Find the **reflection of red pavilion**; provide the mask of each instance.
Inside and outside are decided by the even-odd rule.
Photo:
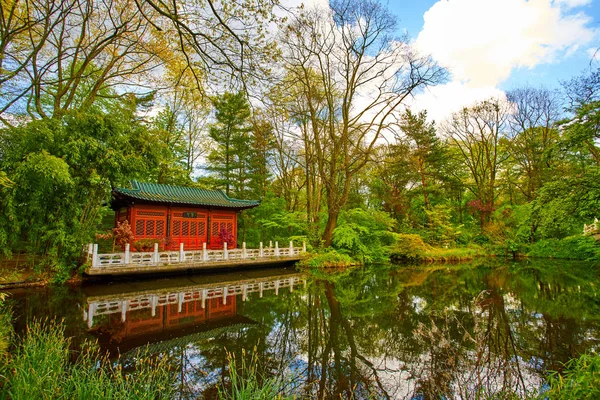
[[[225,297],[221,296],[205,300],[197,299],[184,302],[159,305],[153,308],[143,303],[140,308],[126,311],[125,316],[120,313],[107,314],[104,320],[100,319],[95,327],[91,329],[98,337],[101,346],[115,356],[150,343],[155,343],[199,332],[205,332],[221,327],[252,323],[248,318],[237,315],[237,303],[235,294]]]
[[[127,318],[123,324],[123,332],[124,336],[134,336],[144,334],[160,332],[172,328],[174,328],[232,317],[236,315],[236,295],[227,296],[226,302],[220,297],[207,300],[205,306],[202,305],[202,300],[197,300],[186,302],[181,304],[181,311],[178,310],[178,304],[167,304],[156,308],[156,314],[152,317],[150,309],[131,310],[127,312]]]

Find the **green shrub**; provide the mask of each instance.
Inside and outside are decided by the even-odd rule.
[[[355,265],[358,263],[348,255],[340,253],[333,249],[329,249],[328,251],[321,253],[313,253],[306,258],[300,261],[298,265],[301,267],[310,268],[341,268]]]
[[[529,246],[529,250],[526,256],[533,257],[567,259],[577,259],[595,261],[600,261],[600,244],[594,238],[577,235],[568,237],[561,239],[543,239]]]
[[[371,210],[365,210],[357,208],[345,211],[340,216],[339,223],[333,234],[333,246],[338,252],[347,254],[356,259],[360,259],[365,263],[371,262],[384,261],[388,259],[388,247],[394,243],[396,234],[391,231],[396,222],[386,212]]]
[[[399,234],[396,243],[391,252],[390,256],[393,261],[402,262],[412,262],[422,260],[427,252],[433,248],[425,243],[420,235],[414,234]]]

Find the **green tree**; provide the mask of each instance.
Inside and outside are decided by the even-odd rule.
[[[24,250],[33,255],[43,256],[50,267],[63,278],[67,276],[80,255],[84,244],[91,241],[102,214],[103,206],[110,198],[111,187],[125,184],[131,178],[148,179],[148,169],[157,163],[151,150],[152,144],[146,129],[136,121],[130,113],[107,115],[97,114],[67,113],[61,118],[34,121],[22,127],[4,129],[0,135],[0,155],[2,170],[15,185],[3,189],[5,197],[0,218],[0,238],[6,238],[2,244],[6,253],[16,250]]]
[[[251,153],[251,141],[250,132],[252,128],[249,121],[251,114],[249,103],[242,92],[234,93],[228,92],[214,99],[214,105],[216,122],[210,127],[209,134],[216,144],[216,148],[208,156],[209,165],[207,169],[217,178],[220,186],[224,188],[225,192],[228,196],[233,194],[244,198],[249,177],[249,165]]]

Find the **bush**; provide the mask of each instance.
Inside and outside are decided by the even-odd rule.
[[[391,252],[390,256],[393,261],[400,262],[413,262],[421,260],[425,257],[425,254],[433,248],[424,242],[420,235],[414,234],[399,234],[395,245]]]
[[[569,259],[575,259],[595,261],[600,261],[600,245],[596,240],[591,237],[579,236],[573,236],[562,239],[543,239],[529,246],[529,250],[526,256],[533,257]]]
[[[333,233],[333,246],[338,252],[347,254],[356,259],[361,259],[365,262],[369,262],[384,261],[388,259],[388,247],[394,243],[396,234],[391,231],[396,221],[386,213],[381,211],[356,209],[346,210],[340,216],[339,224]]]
[[[308,257],[300,261],[298,265],[301,267],[314,268],[343,268],[357,264],[357,262],[348,255],[339,253],[333,249],[330,249],[323,253],[313,253]]]

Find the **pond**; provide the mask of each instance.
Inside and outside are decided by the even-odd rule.
[[[176,382],[181,398],[214,398],[227,370],[228,356],[234,354],[237,360],[255,353],[266,374],[281,377],[288,391],[309,398],[409,398],[470,397],[477,389],[488,393],[510,388],[519,392],[543,388],[545,370],[561,370],[563,362],[600,346],[600,271],[587,264],[561,261],[514,262],[486,259],[466,264],[415,267],[379,265],[333,273],[324,271],[302,272],[291,268],[258,270],[153,280],[88,284],[78,287],[15,290],[11,294],[16,329],[21,332],[32,319],[55,317],[64,320],[67,334],[74,337],[74,347],[87,338],[94,339],[117,360],[134,360],[140,349],[166,357],[178,372]]]

